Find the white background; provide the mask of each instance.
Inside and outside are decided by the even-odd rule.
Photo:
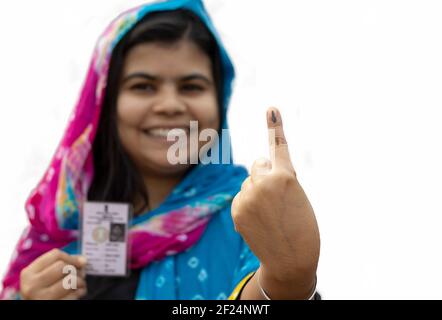
[[[254,159],[268,154],[265,109],[270,105],[277,105],[282,112],[292,157],[300,180],[313,204],[320,225],[322,244],[317,286],[325,299],[442,299],[442,258],[441,254],[442,232],[442,153],[441,149],[442,65],[442,3],[438,1],[375,1],[206,0],[206,4],[235,63],[238,75],[231,107],[230,120],[236,161],[250,167]],[[57,145],[79,93],[96,39],[110,21],[121,11],[143,2],[126,0],[24,1],[0,1],[0,274],[4,273],[15,243],[26,224],[24,202],[42,175]]]

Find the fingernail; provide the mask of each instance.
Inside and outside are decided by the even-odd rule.
[[[271,113],[271,119],[274,124],[275,122],[276,124],[277,120],[274,110],[272,110]]]
[[[84,265],[88,262],[87,261],[86,257],[82,256],[81,255],[78,259],[79,263],[83,265]]]

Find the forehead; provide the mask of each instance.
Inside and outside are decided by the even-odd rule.
[[[165,44],[156,42],[139,44],[132,48],[128,53],[125,58],[123,71],[123,75],[127,75],[134,72],[146,72],[160,75],[165,77],[181,75],[194,72],[198,72],[210,77],[211,75],[211,62],[209,57],[195,44],[189,41],[181,41],[173,44]]]

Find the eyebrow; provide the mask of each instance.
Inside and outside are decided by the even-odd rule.
[[[122,83],[124,83],[132,79],[137,78],[141,78],[146,80],[155,81],[159,80],[161,78],[159,77],[148,73],[140,72],[136,72],[131,74],[130,74],[123,79]],[[180,81],[201,80],[205,82],[210,85],[212,84],[212,81],[208,78],[202,74],[198,73],[193,73],[179,78]]]

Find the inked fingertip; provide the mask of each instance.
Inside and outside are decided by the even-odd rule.
[[[267,117],[269,125],[274,126],[281,122],[279,110],[275,107],[271,107],[268,109],[267,116]]]
[[[272,110],[271,113],[271,119],[274,124],[276,124],[277,120],[274,110]]]

